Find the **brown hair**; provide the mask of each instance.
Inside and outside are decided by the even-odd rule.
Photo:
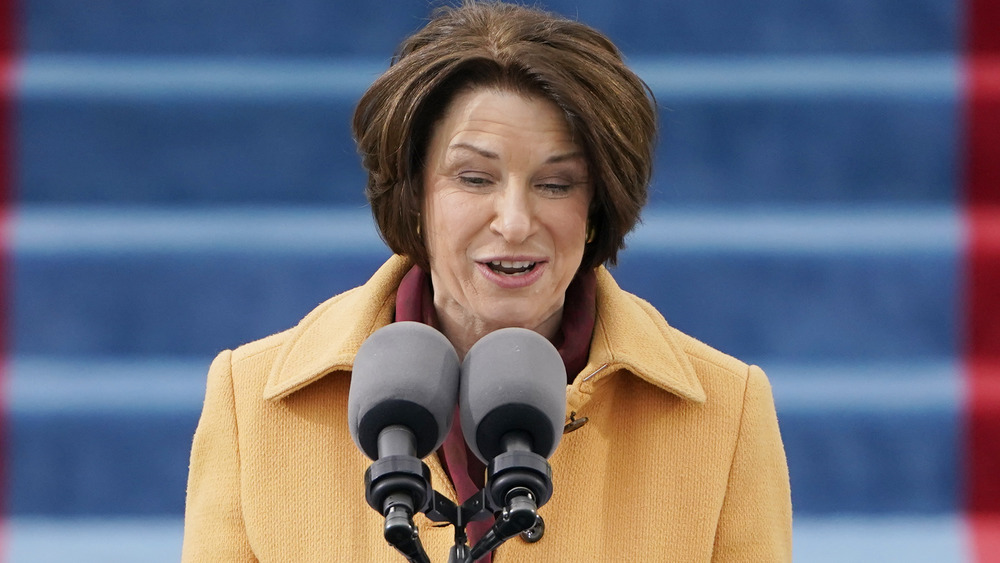
[[[393,252],[409,256],[426,269],[430,261],[418,230],[422,205],[422,181],[423,161],[432,129],[457,92],[476,87],[494,87],[546,98],[562,109],[571,131],[584,148],[595,192],[588,219],[596,237],[586,248],[580,269],[590,269],[604,262],[615,263],[626,234],[635,226],[646,200],[651,175],[656,129],[655,101],[647,85],[624,64],[620,51],[607,37],[589,26],[546,12],[503,2],[466,0],[460,6],[437,8],[428,24],[401,43],[388,70],[362,96],[354,115],[353,130],[368,178],[366,193],[382,237]]]

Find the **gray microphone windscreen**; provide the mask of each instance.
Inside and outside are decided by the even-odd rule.
[[[459,394],[459,407],[463,433],[470,448],[482,461],[487,462],[503,451],[503,436],[512,431],[522,431],[531,437],[532,451],[547,458],[553,453],[561,437],[565,416],[566,386],[567,378],[564,364],[558,352],[546,338],[530,330],[521,328],[504,328],[491,333],[482,338],[470,349],[463,362]]]
[[[414,322],[397,322],[377,330],[361,346],[355,358],[348,399],[348,421],[350,433],[356,444],[373,461],[378,458],[378,435],[386,426],[401,425],[410,429],[416,437],[416,456],[422,458],[436,450],[443,442],[451,426],[457,400],[460,366],[455,349],[445,336],[430,326]]]

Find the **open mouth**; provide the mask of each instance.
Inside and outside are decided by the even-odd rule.
[[[485,263],[491,270],[499,274],[513,276],[523,275],[533,270],[537,263],[524,261],[493,261]]]

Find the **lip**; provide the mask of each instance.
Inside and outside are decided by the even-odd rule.
[[[548,265],[547,261],[525,257],[495,257],[476,262],[476,268],[485,279],[503,289],[518,289],[530,286],[537,282],[543,275]],[[535,266],[531,271],[525,274],[516,276],[509,276],[496,273],[488,264],[494,261],[511,261],[515,262],[519,261],[534,262]]]

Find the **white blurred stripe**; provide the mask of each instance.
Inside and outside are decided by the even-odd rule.
[[[893,252],[959,253],[965,236],[963,221],[959,211],[949,206],[881,209],[862,207],[815,207],[801,208],[791,207],[763,208],[749,206],[729,209],[652,209],[643,215],[643,225],[626,240],[629,249],[700,252],[724,251],[728,252],[817,253],[852,253],[873,254]]]
[[[207,249],[219,251],[274,252],[290,253],[334,248],[340,251],[388,253],[379,237],[368,209],[280,207],[210,208],[183,208],[106,206],[74,207],[28,205],[15,209],[10,220],[14,254],[25,253],[39,254],[83,252],[139,253],[158,252],[202,252]]]
[[[672,58],[664,57],[630,59],[631,66],[647,83],[661,102],[669,106],[669,98],[686,97],[704,99],[763,99],[857,97],[899,97],[911,100],[920,98],[957,99],[961,87],[962,71],[958,57],[945,55],[857,56],[822,55],[818,56],[753,56]]]
[[[178,517],[144,518],[42,518],[14,517],[6,521],[6,552],[5,563],[63,563],[67,561],[82,563],[175,563],[180,560],[184,521]]]
[[[962,518],[956,515],[920,516],[899,515],[895,516],[835,517],[796,516],[794,528],[794,563],[876,563],[897,562],[918,563],[972,563],[966,526]],[[7,520],[6,563],[62,563],[66,561],[85,563],[174,563],[179,562],[184,525],[180,517],[103,519],[91,518],[21,518]]]
[[[161,208],[114,206],[72,207],[29,205],[14,209],[10,224],[14,253],[120,252],[202,252],[206,250],[257,252],[319,252],[389,253],[378,235],[368,208],[307,207]],[[760,253],[844,253],[921,252],[958,254],[965,236],[961,212],[950,206],[887,209],[862,207],[828,208],[805,207],[706,209],[701,208],[651,209],[644,215],[642,224],[627,238],[627,248],[645,251]]]
[[[794,528],[794,563],[881,563],[896,562],[917,563],[973,563],[968,539],[969,535],[964,519],[956,515],[916,516],[884,516],[796,517]]]
[[[108,358],[76,358],[14,357],[6,366],[6,381],[7,409],[9,413],[90,412],[145,412],[200,411],[204,397],[206,376],[211,358],[199,359],[152,358],[130,359]]]
[[[353,103],[388,66],[388,60],[362,59],[324,60],[318,59],[262,59],[195,57],[176,58],[164,57],[93,57],[74,55],[29,54],[19,62],[16,87],[19,96],[31,99],[55,99],[78,98],[124,100],[171,98],[175,99],[273,99],[285,101],[311,99],[320,101],[347,100]]]
[[[966,391],[964,373],[958,362],[945,360],[904,362],[815,362],[809,363],[761,362],[770,381],[778,410],[817,413],[832,410],[840,411],[849,410],[876,412],[931,410],[959,412],[965,403]]]
[[[266,99],[309,99],[325,102],[337,99],[354,103],[375,78],[388,68],[388,61],[369,58],[277,59],[134,57],[93,57],[74,55],[30,54],[19,61],[16,84],[18,96],[34,99],[88,98],[93,99],[183,98]],[[669,107],[669,100],[681,97],[705,99],[766,99],[832,97],[889,97],[958,99],[962,75],[958,57],[946,54],[915,55],[845,56],[756,56],[634,57],[626,62],[645,80],[658,98]]]

